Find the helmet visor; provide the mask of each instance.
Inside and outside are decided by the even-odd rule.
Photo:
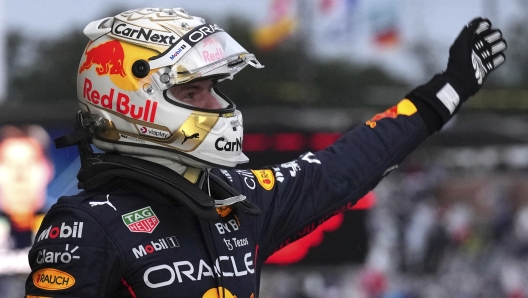
[[[240,54],[247,54],[249,53],[226,32],[219,32],[217,33],[206,37],[199,42],[186,53],[181,58],[173,67],[173,70],[179,73],[195,73],[200,70],[203,74],[207,69],[211,70],[224,64],[234,58],[237,59]]]
[[[184,36],[173,46],[161,55],[150,59],[149,63],[151,69],[162,68],[158,73],[160,89],[167,89],[176,84],[180,84],[204,77],[231,77],[243,68],[249,64],[257,68],[263,67],[256,59],[254,55],[250,54],[235,40],[227,33],[215,25],[206,25],[196,28]]]

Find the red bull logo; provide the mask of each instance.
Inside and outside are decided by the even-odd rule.
[[[203,298],[237,298],[237,296],[233,295],[228,289],[221,287],[217,287],[219,288],[213,288],[208,290],[202,297]],[[254,294],[252,294],[251,293],[250,298],[254,298]]]
[[[97,65],[96,71],[98,75],[119,75],[124,78],[126,74],[123,67],[124,59],[125,56],[123,48],[120,42],[116,40],[107,42],[97,46],[89,50],[85,53],[86,59],[79,69],[79,73],[80,73],[91,68],[94,64]]]
[[[399,103],[395,106],[392,107],[381,113],[375,115],[365,123],[372,128],[376,127],[378,121],[385,118],[395,118],[399,115],[403,115],[408,116],[413,115],[417,110],[413,103],[406,98]]]
[[[155,120],[157,108],[157,102],[148,99],[144,101],[143,105],[141,106],[131,103],[131,99],[127,94],[120,92],[116,92],[114,88],[112,88],[106,93],[93,89],[92,81],[87,78],[85,78],[83,89],[83,97],[89,102],[95,105],[112,110],[131,118],[146,121],[153,123]]]
[[[225,54],[223,50],[220,48],[216,48],[215,52],[203,51],[202,52],[202,58],[204,62],[214,62],[222,59],[225,58]]]

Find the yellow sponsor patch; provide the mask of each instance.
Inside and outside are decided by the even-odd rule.
[[[61,290],[66,289],[71,287],[75,284],[75,280],[73,276],[65,272],[56,269],[50,268],[46,268],[38,271],[33,274],[33,282],[35,286],[41,289],[48,290]]]
[[[273,171],[268,169],[262,169],[260,170],[250,170],[253,172],[259,183],[263,188],[267,190],[271,190],[274,187],[275,179]]]
[[[376,114],[376,115],[365,123],[372,128],[376,127],[377,123],[376,122],[384,118],[395,118],[400,115],[410,116],[417,112],[417,110],[413,103],[409,99],[405,99],[401,101],[396,105],[392,107],[381,113]]]
[[[228,289],[221,287],[217,287],[219,288],[213,288],[208,290],[202,297],[203,298],[236,298]]]

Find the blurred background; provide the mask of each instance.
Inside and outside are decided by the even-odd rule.
[[[320,228],[270,258],[262,273],[261,298],[311,297],[528,297],[528,28],[528,0],[455,0],[433,1],[403,0],[216,0],[177,1],[95,0],[83,2],[59,0],[35,1],[0,1],[0,297],[21,297],[22,284],[28,271],[27,251],[43,214],[59,196],[77,193],[76,176],[79,165],[75,148],[56,150],[51,140],[72,130],[74,116],[78,108],[76,97],[76,76],[81,54],[88,41],[81,31],[89,22],[133,8],[144,7],[184,7],[188,12],[220,25],[266,66],[263,70],[247,69],[233,81],[221,83],[221,88],[244,114],[245,133],[244,150],[251,160],[249,167],[285,162],[304,152],[323,149],[345,132],[398,102],[415,86],[425,82],[446,67],[449,47],[464,25],[477,16],[487,17],[502,31],[508,43],[507,63],[489,77],[484,87],[441,131],[426,142],[354,208],[332,218]]]

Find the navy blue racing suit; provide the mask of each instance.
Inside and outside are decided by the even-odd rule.
[[[326,150],[305,153],[295,160],[255,170],[227,169],[212,169],[211,174],[217,176],[242,194],[262,211],[260,215],[247,214],[229,205],[217,209],[218,215],[215,219],[202,219],[185,207],[169,202],[162,191],[146,183],[115,177],[110,185],[59,199],[47,214],[41,226],[29,255],[32,271],[26,282],[27,297],[221,297],[258,298],[260,273],[264,262],[275,251],[298,238],[305,227],[319,224],[336,213],[351,206],[376,186],[386,173],[397,165],[430,135],[431,131],[414,104],[405,99],[395,107],[377,115],[364,125],[360,125],[344,135]]]

